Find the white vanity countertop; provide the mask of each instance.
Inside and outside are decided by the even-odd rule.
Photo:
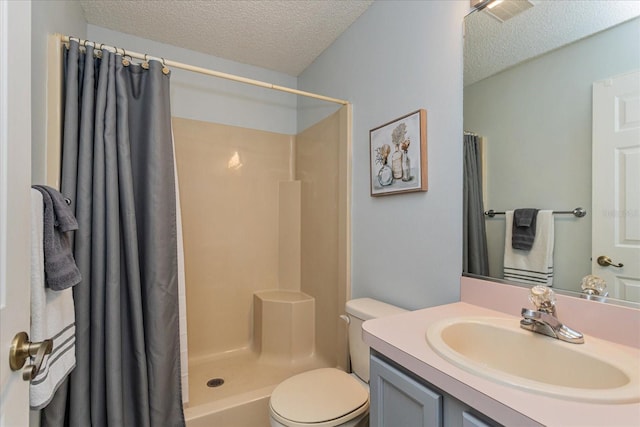
[[[640,426],[640,403],[615,405],[577,402],[555,398],[528,392],[501,384],[475,375],[455,366],[438,355],[427,343],[425,335],[429,325],[441,319],[464,316],[484,316],[511,319],[517,324],[520,318],[464,302],[459,302],[366,321],[364,325],[363,340],[374,349],[439,388],[498,422],[508,426],[538,425],[553,426]],[[612,349],[638,356],[639,352],[637,348],[611,343]],[[589,340],[589,335],[585,333],[585,339]]]

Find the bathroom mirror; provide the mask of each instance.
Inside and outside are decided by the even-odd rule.
[[[465,19],[464,74],[464,129],[482,137],[484,210],[504,211],[519,208],[532,208],[569,211],[582,206],[588,214],[580,218],[570,214],[554,215],[555,232],[553,289],[575,293],[579,292],[581,279],[592,272],[591,250],[592,210],[592,159],[592,128],[592,83],[635,70],[640,70],[640,3],[624,1],[519,1],[523,10],[511,17],[499,11],[495,14],[488,8],[471,13]],[[505,282],[502,278],[505,231],[505,215],[485,218],[489,257],[489,278]],[[616,302],[614,297],[606,300]]]

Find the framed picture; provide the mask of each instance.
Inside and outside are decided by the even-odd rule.
[[[370,171],[371,197],[410,192],[427,191],[427,155],[426,110],[420,109],[376,128],[370,130]]]

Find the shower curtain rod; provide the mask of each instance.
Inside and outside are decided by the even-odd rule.
[[[252,85],[293,94],[345,105],[349,105],[348,101],[286,87],[260,81],[222,72],[212,70],[175,61],[140,53],[134,52],[121,48],[74,37],[73,36],[59,35],[61,43],[68,43],[71,39],[78,40],[81,45],[90,44],[96,48],[105,49],[118,53],[122,52],[123,57],[127,56],[145,61],[151,59],[162,61],[164,65],[189,71]]]

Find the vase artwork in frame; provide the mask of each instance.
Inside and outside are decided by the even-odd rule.
[[[427,191],[427,123],[426,110],[421,109],[370,130],[370,180],[371,196],[380,196],[401,193]]]

